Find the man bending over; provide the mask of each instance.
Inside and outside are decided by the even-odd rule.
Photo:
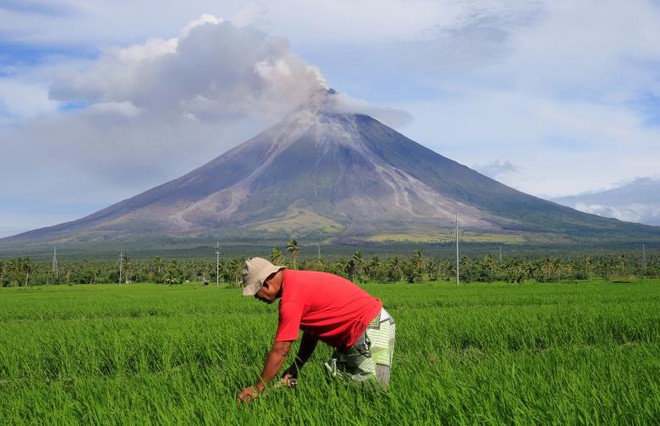
[[[282,266],[276,266],[264,259],[256,257],[246,261],[243,273],[243,296],[251,296],[270,304],[279,298],[279,325],[272,345],[259,378],[253,386],[246,387],[238,396],[239,402],[248,402],[257,397],[265,388],[266,384],[276,376],[282,367],[294,341],[298,339],[300,329],[303,333],[298,353],[290,367],[285,370],[281,378],[283,384],[296,384],[299,371],[313,353],[319,340],[335,348],[332,358],[325,365],[334,376],[357,382],[376,380],[384,389],[388,386],[395,339],[395,322],[383,307],[381,301],[342,277],[325,272],[289,270]]]

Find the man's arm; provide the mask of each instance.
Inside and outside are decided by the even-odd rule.
[[[295,358],[294,362],[285,372],[282,377],[281,381],[287,381],[291,378],[297,378],[299,369],[305,364],[316,348],[318,342],[317,338],[306,333],[304,333],[302,337],[297,356]]]
[[[281,342],[275,341],[272,346],[269,352],[263,369],[260,376],[260,380],[255,385],[259,391],[263,390],[267,382],[274,378],[281,368],[290,350],[292,342],[290,341],[283,341]]]
[[[265,388],[265,384],[271,380],[280,370],[289,352],[292,342],[290,341],[275,341],[272,346],[269,352],[259,379],[254,386],[246,387],[238,396],[239,402],[250,402],[250,400],[256,398],[261,391]]]

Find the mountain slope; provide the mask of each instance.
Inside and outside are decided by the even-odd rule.
[[[278,124],[188,174],[79,220],[10,237],[14,241],[29,240],[76,241],[131,238],[161,235],[190,238],[208,235],[259,239],[271,234],[367,237],[379,233],[417,232],[451,226],[457,212],[464,229],[482,232],[527,232],[581,235],[606,233],[617,235],[660,233],[660,228],[643,227],[587,214],[516,191],[424,147],[368,116],[341,112],[333,90],[318,94]]]

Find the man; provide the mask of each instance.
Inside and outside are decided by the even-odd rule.
[[[300,329],[303,333],[298,353],[294,361],[281,377],[281,383],[291,385],[297,382],[298,372],[313,353],[319,340],[335,348],[331,360],[325,365],[334,376],[359,382],[375,379],[384,389],[388,386],[395,339],[395,322],[383,307],[382,303],[351,282],[339,276],[324,272],[289,270],[282,266],[276,266],[264,259],[256,257],[246,261],[243,273],[243,296],[252,296],[270,304],[279,298],[279,323],[275,338],[259,378],[253,386],[246,387],[238,396],[239,402],[249,402],[265,389],[266,384],[275,377],[283,365],[293,341],[297,340]]]

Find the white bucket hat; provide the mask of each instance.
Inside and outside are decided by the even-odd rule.
[[[254,296],[261,288],[264,282],[272,275],[285,268],[284,266],[277,266],[265,259],[256,257],[246,260],[245,267],[242,272],[243,291],[242,296]]]

